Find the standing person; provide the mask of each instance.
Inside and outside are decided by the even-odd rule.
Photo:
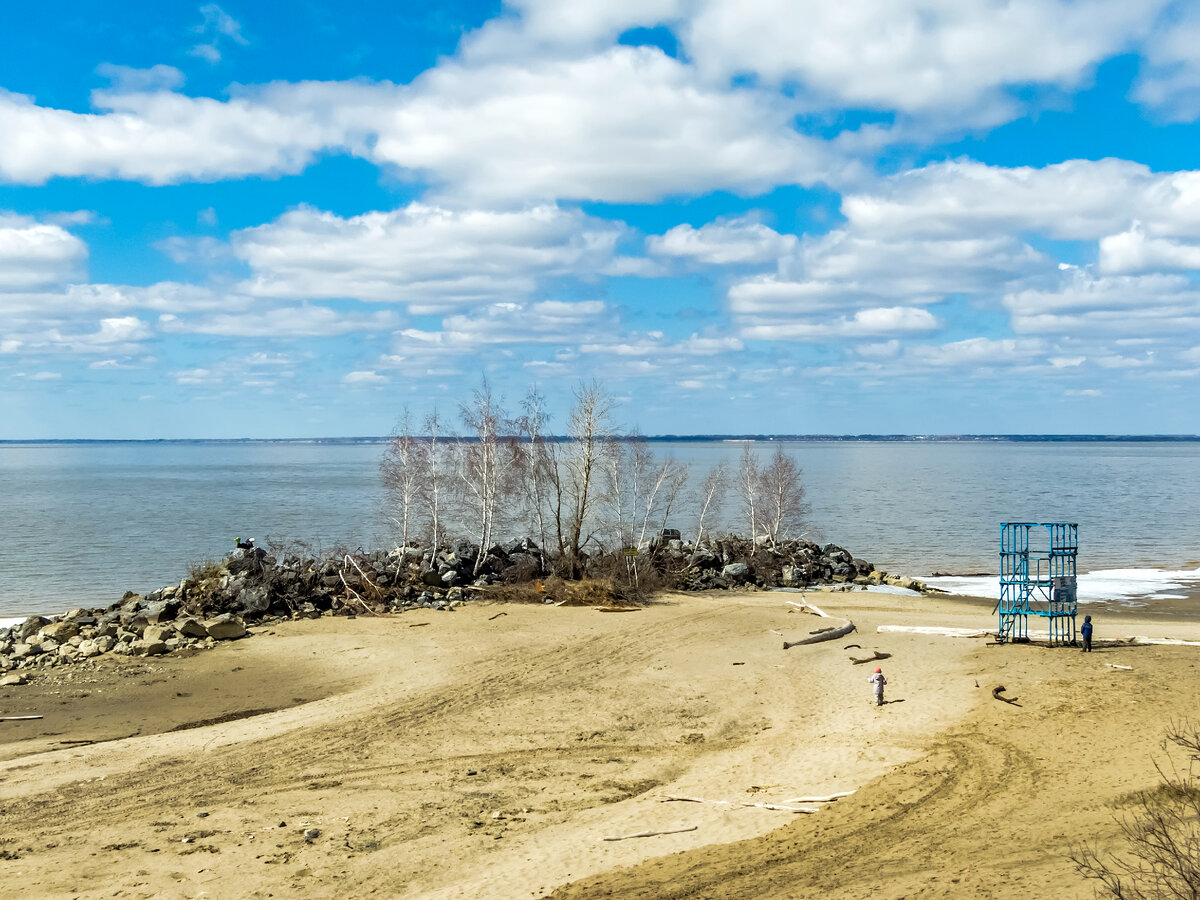
[[[1091,616],[1087,615],[1080,629],[1080,633],[1083,641],[1083,646],[1081,652],[1091,652],[1092,648],[1092,644],[1093,626],[1091,620]]]
[[[881,668],[877,667],[873,675],[869,677],[869,681],[873,686],[876,706],[882,706],[884,703],[884,686],[888,683],[882,672]]]

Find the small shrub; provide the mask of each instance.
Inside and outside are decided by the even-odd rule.
[[[1169,757],[1164,764],[1155,764],[1163,780],[1159,787],[1124,798],[1133,809],[1118,821],[1126,846],[1122,854],[1102,854],[1095,846],[1083,845],[1069,855],[1081,875],[1100,882],[1097,895],[1119,900],[1200,900],[1200,783],[1196,771],[1200,763],[1200,727],[1182,723],[1172,726],[1162,744]],[[1169,754],[1185,754],[1185,762],[1177,763]]]

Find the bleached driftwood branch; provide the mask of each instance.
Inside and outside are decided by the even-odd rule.
[[[932,626],[880,625],[877,629],[877,633],[904,633],[968,638],[992,636],[993,632],[985,630]]]
[[[798,807],[787,805],[762,803],[758,802],[718,800],[708,800],[701,798],[679,795],[669,795],[662,798],[660,802],[689,802],[755,808],[810,814],[818,812],[818,808],[806,807]]]
[[[825,796],[792,798],[784,802],[789,804],[800,803],[827,803],[834,802],[839,799],[852,795],[854,791],[848,791],[840,792]]]
[[[809,603],[806,601],[799,603],[792,601],[787,601],[788,605],[795,607],[803,611],[810,611],[819,616],[829,618],[829,615],[814,605]]]
[[[796,807],[785,805],[762,803],[742,802],[738,804],[743,807],[752,807],[778,811],[786,811],[795,813],[814,814],[818,812],[818,808],[812,807]]]

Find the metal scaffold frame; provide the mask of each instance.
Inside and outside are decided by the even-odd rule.
[[[1049,643],[1053,645],[1075,645],[1076,639],[1077,590],[1076,563],[1078,550],[1077,523],[1003,523],[1001,532],[999,621],[996,638],[999,643],[1029,641],[1028,616],[1047,618]],[[1040,538],[1044,529],[1045,543],[1031,548],[1031,530]]]

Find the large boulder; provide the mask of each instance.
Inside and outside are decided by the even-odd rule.
[[[131,651],[134,655],[147,656],[161,655],[168,652],[168,648],[164,641],[146,640],[136,640],[130,644]]]
[[[217,640],[237,639],[246,635],[247,631],[243,622],[229,614],[224,614],[208,620],[204,622],[207,635]]]
[[[143,607],[142,614],[149,625],[156,625],[174,620],[177,616],[179,611],[179,604],[173,600],[161,600],[148,603]]]
[[[785,586],[790,586],[803,585],[805,582],[803,569],[795,566],[783,566],[781,570],[781,583]]]
[[[79,625],[73,620],[65,619],[48,624],[41,628],[39,633],[43,639],[51,639],[61,644],[66,642],[78,633]]]
[[[266,611],[270,606],[270,597],[267,589],[261,585],[244,589],[238,594],[237,601],[244,613],[251,614],[260,614]]]
[[[19,626],[15,636],[25,640],[35,635],[44,627],[50,623],[49,619],[45,617],[36,615],[28,618]]]
[[[142,640],[150,642],[155,642],[164,641],[175,634],[175,628],[168,623],[163,625],[147,625],[144,629],[142,635]]]
[[[733,583],[743,583],[750,580],[753,576],[753,571],[750,565],[744,562],[737,562],[726,565],[723,569],[721,573],[722,578],[726,579]]]
[[[187,637],[202,638],[208,636],[208,632],[204,624],[196,619],[191,617],[186,617],[178,620],[174,623],[176,631],[180,634]]]

